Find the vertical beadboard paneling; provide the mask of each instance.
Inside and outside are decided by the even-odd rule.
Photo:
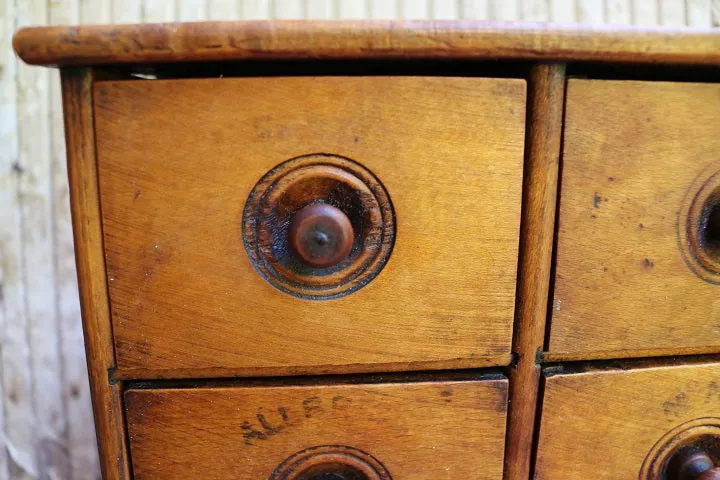
[[[367,17],[374,19],[393,19],[398,18],[398,9],[399,5],[395,2],[384,0],[367,0]]]
[[[505,21],[514,20],[521,20],[520,11],[520,0],[489,0],[490,18],[494,20],[501,20]]]
[[[426,19],[431,17],[431,0],[399,0],[399,17],[405,19]]]
[[[305,17],[304,12],[304,0],[275,0],[272,2],[271,13],[271,18],[278,19],[301,19]]]
[[[694,27],[707,28],[712,25],[711,16],[711,0],[686,0],[686,25]]]
[[[85,24],[107,24],[111,23],[112,15],[112,4],[111,0],[80,0],[80,23]]]
[[[2,292],[0,299],[0,365],[2,373],[2,408],[0,418],[3,446],[0,450],[0,478],[30,478],[37,472],[33,428],[27,428],[35,423],[31,389],[29,358],[29,346],[27,342],[27,318],[25,308],[25,291],[22,264],[21,211],[19,201],[19,179],[21,168],[18,162],[19,147],[17,133],[18,126],[16,73],[18,64],[12,53],[11,38],[16,26],[15,0],[2,0],[3,14],[0,18],[0,64],[4,69],[0,74],[0,166],[0,277]]]
[[[600,0],[577,0],[577,8],[576,6],[577,17],[575,21],[588,24],[600,24],[605,23],[605,13],[604,2]]]
[[[88,387],[74,265],[58,81],[54,71],[18,66],[9,45],[13,30],[23,23],[122,23],[212,19],[216,20],[280,18],[344,19],[383,18],[490,19],[652,25],[688,25],[703,27],[720,25],[720,0],[0,0],[0,175],[0,291],[0,428],[7,448],[0,448],[0,480],[47,478],[52,479],[97,480],[98,466]]]
[[[116,24],[138,23],[142,21],[142,0],[112,0],[111,13],[112,22]],[[69,2],[51,2],[51,6],[61,7]]]
[[[658,0],[633,0],[632,19],[633,23],[637,25],[651,26],[658,25],[659,21],[659,15]]]
[[[460,16],[464,19],[485,20],[489,18],[489,12],[490,6],[488,0],[460,0]]]
[[[142,0],[142,14],[144,22],[170,22],[175,20],[175,12],[176,6],[174,0]]]
[[[575,0],[550,0],[550,20],[554,22],[567,23],[576,21],[577,6]]]
[[[240,13],[242,19],[250,20],[261,19],[266,19],[270,18],[270,0],[241,0],[241,9]]]
[[[178,21],[188,21],[186,22],[205,20],[207,17],[207,5],[205,0],[177,0],[176,5],[175,16]]]
[[[685,3],[674,0],[660,0],[659,9],[660,10],[659,14],[660,24],[667,26],[673,26],[677,27],[686,25],[686,18]]]
[[[306,18],[315,19],[331,19],[335,17],[334,0],[306,0],[305,8]]]
[[[337,14],[339,19],[361,19],[369,17],[369,7],[364,0],[337,0]],[[385,0],[389,3],[396,3],[392,0]]]
[[[444,20],[460,18],[458,5],[456,1],[440,0],[432,0],[431,5],[431,14],[433,19],[444,19]]]
[[[720,27],[720,0],[711,0],[711,27]]]
[[[632,23],[632,17],[631,0],[606,0],[606,13],[605,17],[608,24],[628,25]]]
[[[208,0],[207,5],[207,10],[208,20],[220,20],[224,21],[231,20],[236,20],[240,18],[240,5],[239,0]]]
[[[549,0],[520,0],[520,20],[540,22],[550,20],[550,15]]]
[[[62,378],[58,318],[56,306],[56,291],[54,265],[53,219],[50,146],[49,79],[50,71],[19,64],[17,74],[18,102],[17,107],[19,148],[18,161],[21,171],[19,178],[19,189],[21,216],[22,263],[25,283],[25,300],[27,316],[27,339],[30,351],[31,391],[35,423],[25,426],[33,437],[33,455],[37,473],[41,478],[66,477],[65,424],[61,378]],[[18,26],[47,23],[48,19],[48,3],[44,0],[24,0],[16,2]]]
[[[381,0],[368,0],[367,5],[368,10],[367,15],[369,18],[378,19],[394,19],[399,17],[399,4],[393,1]]]
[[[12,171],[12,156],[16,150],[15,139],[15,121],[10,121],[10,115],[15,119],[14,71],[15,61],[11,52],[11,39],[14,28],[14,5],[12,1],[1,1],[0,6],[0,66],[4,67],[4,72],[0,70],[0,145],[5,146],[0,151],[0,225],[4,225],[0,232],[0,287],[6,288],[8,281],[6,262],[20,259],[16,253],[10,251],[11,246],[8,242],[9,237],[13,230],[13,222],[8,216],[14,212],[2,212],[12,205],[10,197],[14,191],[14,185]],[[6,388],[3,380],[5,375],[2,363],[4,359],[1,354],[5,340],[0,335],[0,431],[5,437],[5,399]],[[8,449],[3,446],[0,450],[0,480],[9,479]],[[0,332],[5,332],[8,321],[6,311],[6,299],[0,295]],[[5,232],[6,227],[9,232]]]

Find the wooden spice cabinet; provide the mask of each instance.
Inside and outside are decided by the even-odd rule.
[[[14,48],[27,63],[61,67],[74,234],[94,411],[104,479],[234,478],[279,480],[500,479],[720,480],[720,31],[643,30],[465,22],[247,22],[23,29],[15,35]]]

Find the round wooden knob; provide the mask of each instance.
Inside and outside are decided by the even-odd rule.
[[[704,472],[697,477],[697,480],[720,480],[720,467],[715,467]]]
[[[331,205],[323,203],[318,203],[304,206],[293,217],[290,224],[288,239],[290,247],[301,262],[313,268],[325,268],[335,266],[344,260],[351,252],[354,241],[354,231],[351,223],[347,216],[339,209]]]
[[[720,480],[720,467],[716,467],[710,456],[703,452],[698,451],[681,454],[676,462],[672,462],[676,465],[675,471],[668,476],[668,480]]]
[[[372,472],[364,472],[347,465],[329,464],[331,465],[318,465],[317,467],[308,469],[308,471],[299,472],[297,480],[373,480],[379,478]]]

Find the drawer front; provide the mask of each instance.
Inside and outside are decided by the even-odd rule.
[[[678,353],[707,353],[720,351],[720,149],[720,84],[707,84],[589,80],[569,80],[568,85],[559,220],[556,273],[549,345],[550,356],[588,358],[603,356],[639,356]]]
[[[714,460],[720,462],[720,364],[685,365],[630,370],[592,371],[583,373],[554,375],[546,378],[537,451],[536,480],[552,479],[645,480],[681,480],[689,477],[662,474],[672,464],[676,464],[685,448],[702,450]]]
[[[439,479],[473,478],[479,480],[502,479],[507,381],[503,379],[470,381],[316,386],[240,387],[148,390],[129,390],[125,397],[134,476],[139,479],[195,479],[218,478],[278,480],[288,478]],[[363,471],[363,462],[378,475],[352,475],[358,470]],[[313,462],[317,464],[314,477],[306,471]],[[345,475],[332,478],[331,473]]]
[[[359,371],[499,365],[510,361],[522,178],[525,81],[509,79],[417,77],[291,78],[287,77],[99,82],[94,91],[100,187],[109,288],[119,377],[209,376],[299,372]],[[392,244],[382,244],[390,258],[371,276],[362,277],[338,299],[318,300],[280,290],[249,256],[252,241],[246,227],[254,221],[261,234],[273,215],[253,217],[261,208],[248,198],[264,188],[282,163],[297,158],[351,168],[368,178],[382,210],[383,232],[395,234]],[[299,196],[315,194],[314,187],[298,188]],[[262,256],[270,247],[259,241],[256,254]]]

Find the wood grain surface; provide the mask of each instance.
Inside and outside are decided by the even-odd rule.
[[[67,457],[66,468],[60,478],[89,480],[98,476],[100,470],[98,457],[96,433],[92,419],[91,398],[88,379],[87,360],[84,344],[74,248],[68,181],[67,155],[64,126],[64,113],[59,105],[62,101],[61,84],[59,72],[52,72],[49,84],[50,88],[49,112],[50,112],[52,171],[51,185],[53,216],[53,260],[55,275],[60,357],[56,360],[63,401],[54,400],[59,406],[54,410],[56,422],[64,425],[64,432],[52,438],[60,458]],[[74,24],[80,20],[80,9],[71,3],[48,3],[48,21],[53,24]],[[35,385],[41,395],[48,396],[48,391]],[[32,123],[27,123],[28,128],[37,135]],[[38,368],[47,369],[44,364]],[[86,20],[92,17],[85,15]]]
[[[709,29],[693,31],[668,28],[635,30],[618,26],[582,26],[562,24],[552,25],[525,23],[487,23],[468,21],[416,21],[388,21],[304,22],[300,21],[212,22],[134,25],[24,28],[15,35],[13,43],[16,52],[25,62],[43,65],[80,65],[252,59],[325,58],[479,58],[508,59],[584,60],[607,62],[657,62],[683,64],[720,64],[720,32]]]
[[[70,195],[79,287],[92,400],[100,457],[100,467],[104,480],[125,480],[130,478],[122,411],[121,382],[109,384],[109,370],[115,367],[115,363],[103,244],[95,144],[93,128],[92,91],[92,75],[89,69],[70,68],[62,70],[62,88],[70,185]]]
[[[505,365],[509,363],[515,286],[523,156],[525,81],[508,79],[393,77],[328,77],[99,82],[95,94],[98,155],[105,241],[119,378],[341,372]],[[255,183],[269,170],[289,158],[317,152],[334,153],[355,160],[373,172],[389,192],[396,218],[396,241],[388,264],[370,284],[343,298],[325,301],[300,300],[272,287],[253,269],[242,242],[241,221],[244,203]]]
[[[56,465],[66,462],[72,466],[69,478],[76,480],[98,479],[96,446],[85,360],[74,263],[67,180],[65,173],[61,102],[53,89],[59,85],[59,72],[50,73],[50,95],[34,95],[34,84],[19,80],[18,69],[31,68],[19,61],[12,49],[12,35],[18,28],[31,22],[37,25],[157,22],[211,19],[260,19],[302,17],[315,19],[344,18],[415,18],[570,22],[618,24],[645,26],[674,25],[707,28],[720,24],[719,4],[710,0],[552,0],[414,0],[410,1],[388,0],[207,0],[203,10],[197,0],[94,0],[90,2],[43,0],[31,3],[8,0],[0,16],[0,62],[3,68],[0,78],[0,178],[1,251],[0,280],[3,292],[0,302],[0,321],[6,334],[0,340],[2,348],[2,404],[0,408],[0,427],[10,448],[0,450],[0,478],[32,478],[43,469],[33,452],[41,451],[45,442],[28,428],[39,414],[32,392],[42,392],[41,386],[33,383],[41,376],[31,372],[40,362],[30,365],[29,356],[42,356],[37,344],[30,346],[25,307],[34,295],[23,273],[25,255],[36,255],[36,250],[22,247],[21,224],[30,221],[26,203],[44,201],[51,203],[54,229],[51,260],[56,264],[55,278],[59,317],[60,358],[56,361],[62,380],[63,398],[56,398],[58,422],[67,425],[59,438],[52,439],[53,450],[65,458],[60,462],[50,459]],[[23,118],[22,132],[30,136],[44,128],[47,116],[25,114],[24,109],[47,109],[52,119],[52,169],[33,169],[51,177],[49,189],[36,189],[32,197],[17,195],[23,169],[16,168],[19,137],[19,117]],[[44,162],[47,156],[24,156],[30,162]],[[33,97],[34,101],[20,100],[21,95]],[[38,10],[30,19],[26,9]]]
[[[540,480],[558,479],[579,480],[590,478],[601,480],[636,480],[646,457],[666,434],[687,422],[706,417],[720,417],[720,363],[668,366],[626,370],[598,370],[574,374],[560,374],[546,378],[537,453],[535,479]]]
[[[547,360],[605,357],[664,355],[678,353],[708,353],[720,351],[720,286],[701,279],[686,263],[681,248],[678,221],[686,198],[694,196],[699,181],[720,169],[717,154],[720,148],[720,86],[712,84],[589,80],[574,79],[568,82],[555,285]]]
[[[508,432],[504,478],[508,480],[526,480],[530,474],[538,389],[540,380],[539,354],[544,344],[549,287],[550,283],[562,130],[565,86],[565,64],[543,64],[533,68],[530,73],[528,100],[528,125],[532,125],[527,134],[526,143],[524,184],[515,326],[513,334],[513,351],[517,356],[517,362],[510,370],[510,400],[508,416]]]
[[[312,447],[327,445],[346,445],[369,453],[383,464],[393,478],[418,480],[469,478],[477,480],[501,479],[507,396],[507,380],[497,380],[344,385],[230,388],[215,387],[211,388],[129,390],[125,395],[134,474],[137,479],[213,478],[266,479],[281,462],[296,452]]]

